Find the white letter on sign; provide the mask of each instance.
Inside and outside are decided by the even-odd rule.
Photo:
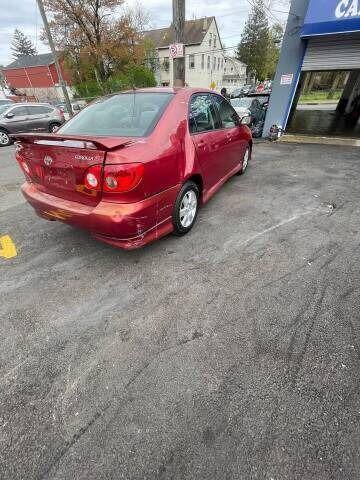
[[[347,12],[346,11],[345,17],[353,16],[357,16],[358,14],[358,0],[353,0],[351,5]]]
[[[338,5],[335,11],[335,14],[337,18],[341,18],[344,17],[347,8],[349,4],[349,0],[341,0]]]

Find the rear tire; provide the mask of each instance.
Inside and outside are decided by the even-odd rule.
[[[192,181],[189,181],[184,184],[179,193],[174,206],[173,217],[174,235],[181,236],[187,234],[192,229],[197,217],[199,206],[199,198],[200,194],[199,189],[196,183]]]
[[[49,132],[51,133],[55,133],[61,125],[62,124],[54,122],[49,125]]]
[[[0,129],[0,147],[5,147],[11,145],[12,141],[10,137],[9,136],[8,132],[2,129]]]

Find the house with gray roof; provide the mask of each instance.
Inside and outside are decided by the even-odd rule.
[[[215,16],[185,21],[185,80],[188,85],[193,87],[220,88],[222,84],[225,60],[225,56]],[[169,53],[169,46],[174,43],[174,29],[172,25],[166,28],[157,29],[144,32],[144,37],[150,41],[157,51],[159,63],[158,78],[159,84],[165,86],[172,86],[173,78],[173,63]]]

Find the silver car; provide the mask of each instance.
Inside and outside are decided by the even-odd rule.
[[[10,145],[12,142],[10,134],[29,132],[55,132],[65,121],[64,114],[57,108],[49,104],[43,103],[13,103],[9,105],[0,105],[0,147]]]

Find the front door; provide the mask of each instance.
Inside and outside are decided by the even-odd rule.
[[[208,189],[212,187],[220,180],[223,175],[223,159],[221,153],[221,148],[219,136],[220,125],[218,116],[210,94],[196,94],[191,99],[190,103],[189,122],[190,130],[196,148],[197,154],[202,171],[205,189]]]
[[[11,133],[15,133],[26,132],[28,129],[29,118],[29,114],[26,106],[16,106],[9,110],[2,121],[2,122],[7,130]]]
[[[212,97],[218,111],[221,122],[222,133],[226,140],[223,154],[226,159],[226,167],[228,172],[236,168],[242,161],[245,151],[248,145],[247,140],[247,135],[243,135],[246,127],[241,124],[238,114],[227,100],[219,95],[212,94]]]

